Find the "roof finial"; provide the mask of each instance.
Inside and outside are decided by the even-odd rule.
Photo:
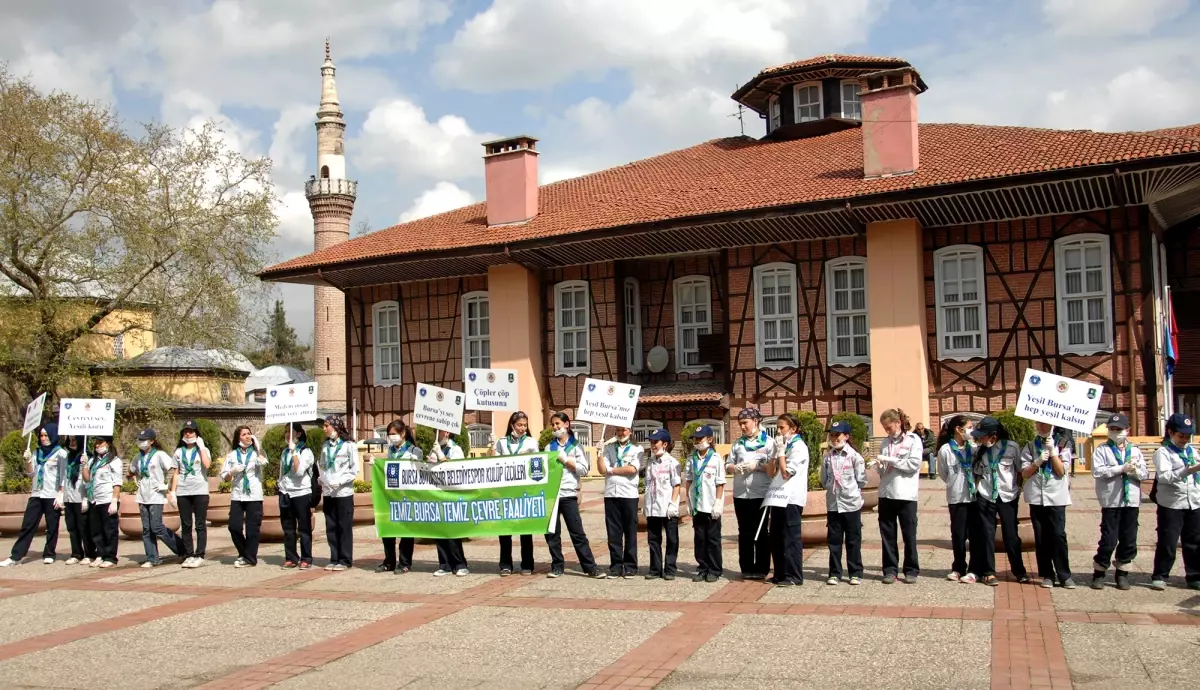
[[[326,61],[332,60],[331,59],[330,44],[330,40],[328,35],[325,40],[325,57]]]

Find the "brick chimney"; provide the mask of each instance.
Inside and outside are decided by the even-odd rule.
[[[535,147],[537,139],[523,135],[483,143],[485,153],[484,157],[487,221],[489,226],[493,226],[527,222],[536,215],[538,207],[538,153]]]
[[[864,178],[868,179],[915,173],[919,165],[917,96],[927,89],[916,70],[912,66],[863,74],[859,80],[861,85],[862,133],[864,157]]]

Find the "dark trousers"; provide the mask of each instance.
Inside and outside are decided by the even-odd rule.
[[[1096,554],[1094,558],[1094,570],[1101,573],[1106,572],[1111,563],[1115,548],[1116,560],[1115,564],[1118,571],[1124,572],[1136,557],[1138,552],[1137,543],[1139,507],[1101,508],[1100,537]]]
[[[1173,567],[1176,556],[1176,546],[1182,539],[1182,551],[1186,581],[1190,583],[1200,581],[1200,509],[1174,509],[1157,506],[1157,530],[1158,536],[1155,551],[1152,579],[1166,581]]]
[[[953,553],[952,570],[960,575],[975,573],[978,565],[975,561],[975,549],[968,550],[968,545],[970,533],[978,519],[977,515],[978,509],[975,502],[949,504],[952,551]],[[972,558],[968,562],[968,554]],[[975,546],[972,540],[971,547]]]
[[[246,562],[256,566],[263,513],[263,501],[259,501],[231,501],[228,528],[234,545],[240,557]]]
[[[313,494],[294,496],[278,493],[278,501],[281,524],[284,536],[285,561],[312,563],[312,532],[313,528],[311,507]],[[299,542],[299,554],[297,550],[297,542]]]
[[[44,517],[46,522],[46,538],[43,553],[43,558],[55,558],[61,512],[54,507],[54,499],[29,497],[23,517],[21,529],[11,551],[11,559],[18,562],[25,557],[32,543],[38,524]]]
[[[460,539],[440,539],[436,541],[436,548],[439,566],[439,569],[452,572],[461,569],[466,569],[468,566],[467,562]]]
[[[637,498],[620,498],[604,497],[606,527],[610,559],[610,576],[631,575],[637,573]]]
[[[411,569],[415,545],[415,538],[406,538],[384,537],[382,539],[384,550],[384,565],[394,569],[403,568]],[[397,554],[397,539],[399,543],[399,554]]]
[[[978,496],[976,529],[971,532],[970,539],[973,558],[982,572],[975,573],[980,576],[996,575],[995,552],[995,536],[998,519],[1000,524],[1003,544],[1008,557],[1012,574],[1019,579],[1028,576],[1022,557],[1022,545],[1018,530],[1017,507],[1019,497],[1009,502],[994,502]]]
[[[698,574],[705,575],[712,574],[720,577],[723,573],[723,558],[721,544],[721,520],[708,513],[696,512],[693,517],[694,547]]]
[[[1064,581],[1072,576],[1069,565],[1066,529],[1066,506],[1046,506],[1030,505],[1030,515],[1035,537],[1035,553],[1039,577],[1044,579],[1048,578],[1056,582]]]
[[[139,510],[142,528],[142,538],[144,550],[148,561],[157,565],[160,561],[158,547],[158,539],[175,555],[179,557],[182,553],[177,536],[165,526],[163,520],[164,504],[139,504]]]
[[[519,535],[520,547],[520,569],[532,571],[534,567],[533,540],[533,535]],[[499,567],[502,569],[513,570],[512,535],[503,535],[499,537],[500,551]]]
[[[801,536],[801,525],[803,506],[795,505],[788,505],[784,507],[771,507],[769,515],[769,535],[775,569],[774,578],[777,583],[786,580],[796,583],[803,582],[802,564],[803,560],[803,550]]]
[[[334,565],[340,564],[348,567],[352,565],[353,549],[353,517],[354,511],[353,496],[345,497],[322,497],[326,527],[326,538],[331,552],[330,563]]]
[[[765,576],[770,569],[770,544],[766,527],[759,532],[758,527],[762,518],[762,498],[734,498],[734,507],[738,525],[739,567],[743,576]],[[758,540],[754,538],[758,531]]]
[[[197,557],[204,558],[206,552],[207,530],[207,512],[210,498],[208,494],[201,495],[176,496],[181,524],[180,537],[185,558]],[[193,543],[193,529],[196,537]]]
[[[674,575],[677,570],[677,559],[679,543],[678,531],[679,523],[679,518],[655,517],[647,517],[647,537],[649,552],[649,574],[653,576],[668,575]],[[664,563],[663,542],[663,534],[664,530],[666,534],[666,550]]]
[[[849,577],[861,577],[863,573],[861,552],[862,534],[861,510],[850,512],[830,512],[827,516],[827,532],[829,547],[829,577],[840,578],[842,573],[841,563],[843,543],[845,540],[846,554],[846,565]]]
[[[82,512],[82,503],[73,503],[67,502],[64,507],[64,514],[71,547],[71,558],[92,560],[97,557],[96,553],[88,536],[86,514]]]
[[[904,542],[903,571],[905,575],[918,576],[920,570],[918,561],[917,538],[917,501],[880,498],[878,509],[878,518],[882,550],[882,572],[885,577],[898,575],[899,557],[897,538],[897,522]]]
[[[117,563],[119,514],[108,515],[109,504],[93,505],[89,508],[87,520],[93,549],[102,560],[113,563]]]
[[[597,565],[587,537],[578,507],[578,498],[573,496],[560,498],[558,507],[560,519],[555,532],[546,534],[545,539],[550,553],[552,570],[563,570],[565,565],[562,549],[562,523],[565,522],[567,531],[571,539],[581,567],[585,573],[591,574],[597,570]]]

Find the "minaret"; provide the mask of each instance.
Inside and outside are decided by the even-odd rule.
[[[325,61],[321,67],[322,82],[321,99],[316,121],[318,174],[306,183],[305,191],[314,221],[314,250],[320,251],[349,239],[350,222],[356,197],[356,182],[346,179],[344,148],[345,124],[338,99],[335,81],[336,67],[331,59],[329,40],[325,39]],[[347,397],[345,319],[345,303],[343,293],[335,287],[317,286],[314,290],[315,303],[313,341],[315,378],[318,383],[318,403],[320,408],[347,410]]]

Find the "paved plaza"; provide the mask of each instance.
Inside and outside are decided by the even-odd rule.
[[[568,542],[568,575],[547,580],[548,556],[542,537],[536,538],[538,569],[534,576],[496,575],[497,541],[489,538],[464,544],[473,571],[466,577],[433,578],[437,558],[432,545],[417,545],[415,570],[407,575],[374,574],[382,550],[371,526],[356,529],[355,569],[339,574],[321,570],[328,552],[321,533],[314,547],[317,568],[307,572],[281,570],[282,546],[264,543],[258,568],[233,569],[234,553],[225,528],[210,528],[209,555],[221,562],[185,571],[174,561],[154,569],[140,570],[141,542],[122,540],[120,568],[107,570],[65,565],[66,533],[60,535],[58,563],[41,565],[39,536],[25,565],[0,571],[0,688],[86,688],[101,683],[122,688],[321,688],[650,687],[679,688],[1039,688],[1195,688],[1200,674],[1200,596],[1182,587],[1181,560],[1165,593],[1147,588],[1155,535],[1153,506],[1143,506],[1133,590],[1088,589],[1099,518],[1090,477],[1077,477],[1067,521],[1072,564],[1080,588],[1071,591],[1005,582],[997,588],[949,582],[949,527],[941,482],[922,480],[919,533],[922,576],[916,585],[880,583],[878,529],[874,514],[864,515],[864,558],[868,576],[860,587],[825,585],[827,549],[805,549],[805,586],[787,589],[738,580],[734,511],[726,509],[724,535],[726,578],[716,583],[692,583],[691,528],[682,529],[678,580],[588,580],[579,570]],[[607,564],[600,482],[586,482],[582,492],[585,526],[602,566]],[[648,565],[644,533],[639,535],[641,573]],[[3,535],[0,546],[7,553],[13,535]],[[1037,572],[1031,551],[1025,565]]]

